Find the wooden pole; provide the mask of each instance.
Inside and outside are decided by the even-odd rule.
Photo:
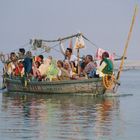
[[[77,52],[77,71],[78,75],[79,73],[80,67],[79,69],[80,65],[79,64],[80,52],[78,47]]]
[[[82,34],[83,33],[78,33],[70,36],[68,36],[61,38],[59,38],[55,40],[43,40],[41,41],[48,42],[58,42],[69,39],[75,37],[81,36]]]
[[[131,24],[129,33],[127,39],[126,43],[123,54],[122,58],[119,69],[117,75],[116,79],[119,80],[120,76],[121,73],[123,68],[124,60],[126,56],[126,53],[130,39],[132,32],[132,31],[136,17],[137,9],[137,4],[135,7],[134,14],[132,19],[132,23]]]

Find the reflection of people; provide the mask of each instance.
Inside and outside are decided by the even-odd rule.
[[[110,135],[112,131],[113,119],[114,115],[113,117],[114,113],[113,115],[114,110],[117,110],[119,105],[118,103],[119,103],[118,99],[116,98],[112,99],[114,98],[104,98],[101,104],[98,105],[96,109],[97,110],[96,113],[95,121],[96,119],[95,126],[95,133],[98,138],[105,136]]]
[[[119,105],[119,98],[114,97],[108,98],[107,97],[103,98],[98,97],[98,98],[91,96],[69,96],[64,94],[60,96],[52,94],[51,95],[39,94],[34,94],[33,96],[30,94],[22,94],[16,93],[12,94],[8,93],[3,93],[2,98],[1,105],[3,113],[10,112],[11,118],[15,117],[15,110],[16,112],[16,116],[20,116],[19,121],[25,121],[20,127],[24,129],[28,127],[33,128],[34,126],[38,126],[38,121],[40,126],[42,126],[46,129],[37,129],[38,134],[41,134],[40,137],[44,137],[47,139],[49,139],[48,135],[53,137],[52,131],[57,129],[66,130],[64,136],[64,133],[59,133],[59,136],[67,139],[67,136],[72,135],[72,140],[81,138],[91,139],[92,136],[95,139],[104,139],[102,138],[109,139],[113,134],[115,128],[115,133],[119,133],[121,128],[120,124],[123,119],[117,118],[120,116]],[[11,113],[11,106],[16,109]],[[7,130],[6,126],[4,124],[3,129]],[[46,137],[46,130],[48,130],[47,133],[48,134]],[[36,131],[36,129],[33,129],[33,132]],[[46,124],[52,124],[50,129],[50,125]],[[117,124],[115,119],[118,120]],[[4,117],[1,118],[4,120]]]

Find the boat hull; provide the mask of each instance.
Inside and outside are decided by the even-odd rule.
[[[105,89],[103,85],[102,80],[101,78],[89,79],[80,80],[76,80],[58,81],[51,81],[53,82],[48,81],[44,81],[40,82],[36,81],[32,81],[28,82],[26,86],[24,84],[22,81],[23,80],[18,80],[6,78],[5,83],[6,83],[6,87],[9,92],[19,92],[36,93],[53,94],[62,94],[66,93],[79,94],[93,94],[91,95],[103,94],[105,91]]]

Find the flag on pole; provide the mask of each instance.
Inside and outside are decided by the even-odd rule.
[[[69,42],[69,48],[73,49],[73,44],[72,37]]]

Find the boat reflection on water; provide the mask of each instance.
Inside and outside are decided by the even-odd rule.
[[[73,140],[84,139],[103,138],[113,137],[112,131],[116,130],[121,131],[121,126],[119,121],[117,121],[121,119],[115,118],[120,116],[120,111],[119,107],[120,105],[119,98],[115,97],[100,97],[88,96],[60,95],[45,95],[41,94],[39,95],[35,94],[11,93],[3,93],[2,102],[2,107],[3,113],[7,114],[8,118],[9,123],[10,121],[9,128],[10,126],[12,131],[12,129],[16,129],[17,135],[13,135],[4,127],[3,130],[5,137],[12,137],[16,139],[17,137],[20,138],[28,137],[36,139],[62,139],[69,139]],[[115,133],[120,133],[119,131]],[[2,119],[6,120],[6,118]],[[18,129],[17,127],[18,124]]]

